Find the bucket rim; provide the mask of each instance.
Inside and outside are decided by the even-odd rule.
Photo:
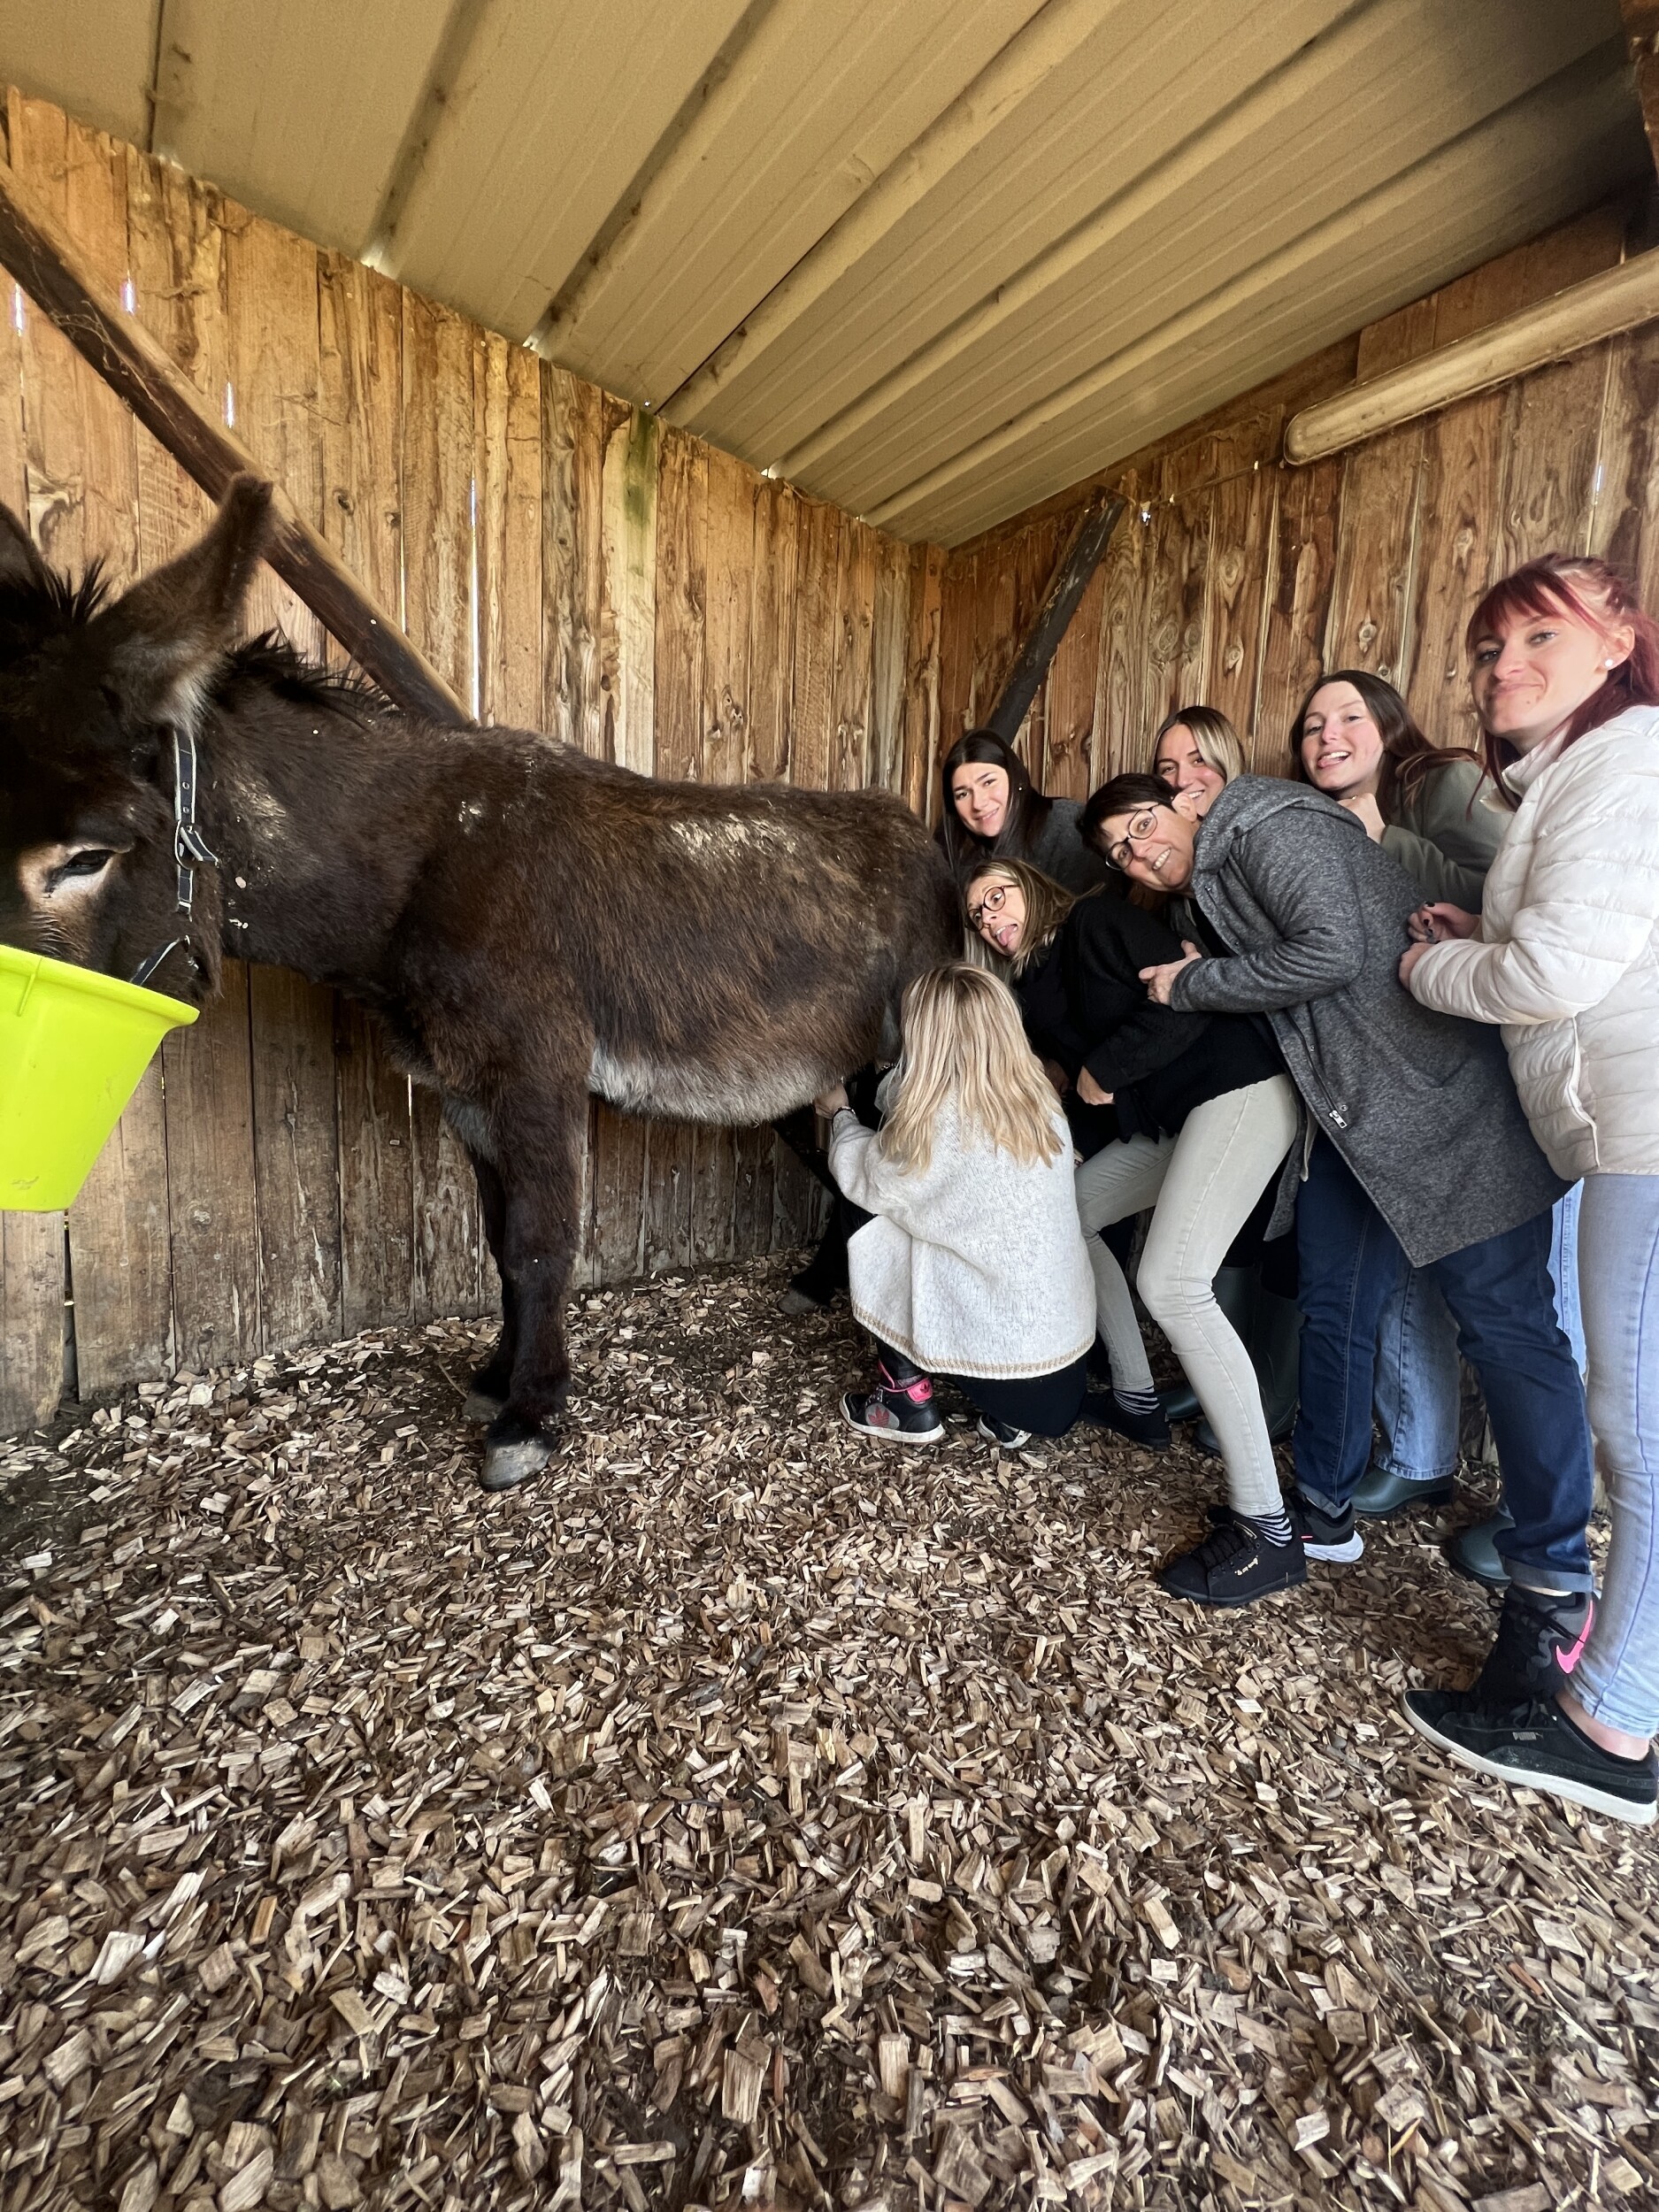
[[[0,944],[0,973],[28,980],[43,979],[131,1010],[148,1012],[176,1027],[196,1022],[201,1010],[168,995],[48,956]]]

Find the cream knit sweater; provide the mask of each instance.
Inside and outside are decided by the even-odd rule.
[[[853,1203],[877,1217],[854,1233],[849,1249],[851,1303],[859,1323],[926,1371],[972,1378],[1009,1379],[1045,1375],[1068,1365],[1089,1349],[1096,1330],[1094,1291],[1074,1198],[1074,1167],[1071,1137],[1056,1104],[1053,1123],[1062,1141],[1056,1156],[1046,1165],[1023,1166],[980,1136],[963,1143],[954,1108],[947,1107],[936,1128],[932,1158],[925,1172],[902,1169],[883,1157],[875,1136],[848,1110],[836,1114],[830,1136],[829,1165],[837,1184]]]

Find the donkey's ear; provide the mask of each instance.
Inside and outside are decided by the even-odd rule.
[[[0,503],[0,588],[42,589],[50,582],[49,572],[24,524],[9,508]]]
[[[106,656],[105,678],[136,716],[148,722],[193,723],[203,696],[237,637],[252,576],[273,534],[272,486],[250,474],[233,478],[214,522],[191,549],[142,580],[99,617],[93,626]]]

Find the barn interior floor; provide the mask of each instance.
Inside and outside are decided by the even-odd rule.
[[[883,1451],[839,1424],[835,1398],[865,1364],[847,1316],[784,1322],[780,1260],[579,1300],[569,1455],[525,1493],[485,1499],[457,1409],[480,1333],[464,1323],[371,1336],[237,1374],[157,1385],[1,1463],[0,2208],[587,2206],[1358,2206],[1535,2212],[1581,2203],[1658,2202],[1659,1851],[1646,1835],[1451,1776],[1396,1717],[1401,1687],[1472,1670],[1490,1629],[1489,1601],[1448,1573],[1425,1525],[1372,1532],[1363,1561],[1241,1614],[1210,1616],[1164,1600],[1148,1573],[1216,1494],[1213,1463],[1083,1440],[1002,1457],[960,1426],[933,1452]]]

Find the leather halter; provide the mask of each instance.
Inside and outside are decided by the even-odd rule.
[[[206,844],[196,825],[197,757],[194,733],[175,725],[173,729],[174,771],[174,822],[173,854],[177,871],[177,912],[185,918],[186,928],[142,961],[129,980],[135,986],[144,986],[173,952],[190,943],[188,923],[193,916],[196,867],[218,865],[218,857]]]

